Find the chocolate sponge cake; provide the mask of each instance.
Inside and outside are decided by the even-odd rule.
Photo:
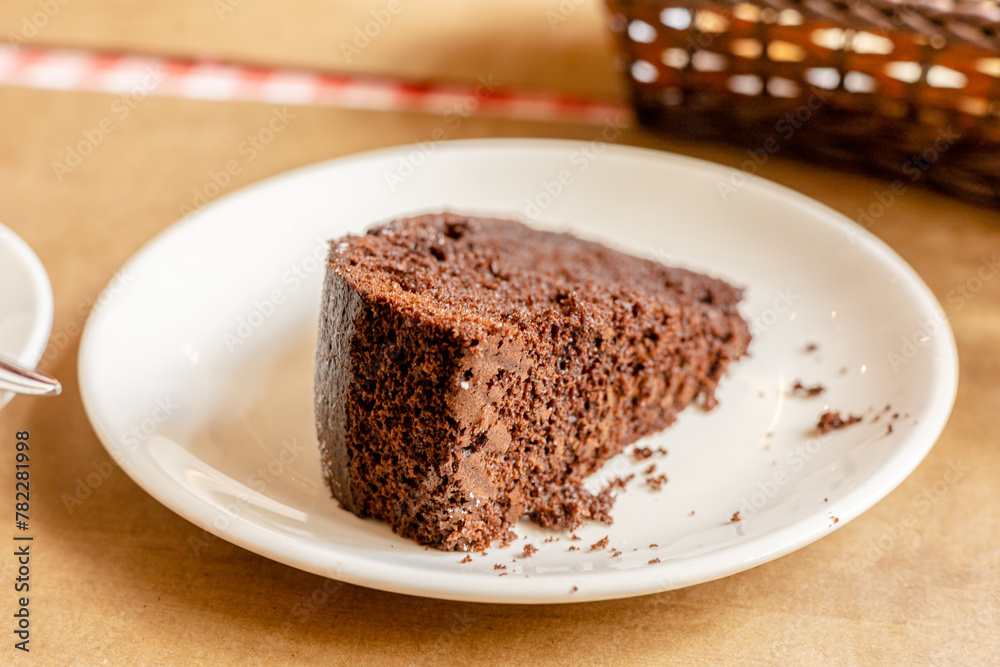
[[[714,390],[731,362],[745,355],[751,334],[737,310],[742,291],[720,280],[628,255],[567,234],[538,231],[516,222],[443,213],[399,220],[332,242],[325,283],[316,360],[315,407],[324,476],[342,507],[360,516],[382,519],[401,535],[443,550],[477,550],[514,537],[510,527],[525,513],[545,526],[572,528],[588,517],[608,521],[609,493],[591,495],[580,482],[637,439],[669,426],[681,410],[696,400],[707,410],[715,404]]]

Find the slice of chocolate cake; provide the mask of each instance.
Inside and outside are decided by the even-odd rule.
[[[751,334],[737,310],[742,291],[719,280],[632,256],[565,234],[537,231],[514,221],[467,217],[446,213],[398,220],[332,243],[323,299],[316,364],[315,405],[324,476],[342,506],[360,516],[382,518],[399,534],[444,550],[477,550],[512,538],[512,525],[525,513],[545,526],[572,528],[588,517],[609,521],[610,493],[593,496],[580,482],[634,440],[669,426],[682,408],[698,399],[707,410],[715,404],[714,391],[728,365],[746,353]]]

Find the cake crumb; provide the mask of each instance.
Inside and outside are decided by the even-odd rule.
[[[734,512],[730,520],[730,522],[737,522],[741,521],[741,519],[739,515],[740,513],[741,512],[738,511]]]
[[[604,549],[607,547],[609,539],[607,535],[605,537],[590,546],[590,550],[592,551],[600,549]]]
[[[887,425],[887,428],[886,435],[889,435],[893,433],[893,427],[891,423]]]
[[[832,517],[833,522],[834,524],[839,523],[839,518],[837,517]]]
[[[579,586],[573,586],[572,590],[571,588],[571,593],[575,593],[579,590],[578,587]]]
[[[580,481],[573,481],[552,491],[542,505],[538,505],[529,515],[532,520],[544,528],[560,528],[570,530],[576,529],[586,520],[599,521],[607,525],[612,524],[611,510],[616,499],[610,484],[596,494],[590,493]]]
[[[644,447],[640,448],[636,448],[633,452],[633,455],[637,461],[641,461],[650,458],[653,454],[653,450],[648,447]]]
[[[660,491],[662,487],[668,480],[666,474],[661,474],[655,477],[649,477],[645,480],[648,485],[655,491]]]
[[[804,349],[805,353],[811,353],[817,351],[819,348],[818,343],[810,342],[806,344]]]
[[[821,395],[826,389],[821,383],[810,387],[805,386],[800,380],[796,380],[791,391],[792,395],[800,397],[813,397]]]
[[[468,563],[472,562],[472,560],[471,555],[467,555],[459,562],[462,563]]]
[[[695,512],[696,511],[692,510],[689,515],[690,516],[695,516]]]
[[[568,550],[570,552],[574,551],[578,551],[579,549],[578,547],[571,545]]]
[[[849,415],[845,418],[841,416],[839,412],[825,412],[820,418],[817,424],[818,430],[822,433],[828,433],[834,430],[841,429],[861,421],[861,417],[853,415]]]
[[[652,475],[656,470],[656,465],[657,464],[653,463],[644,470],[644,474],[647,475]]]
[[[522,558],[528,558],[532,556],[539,551],[535,546],[530,544],[526,544],[524,548],[521,555]]]
[[[635,476],[634,474],[630,474],[623,478],[621,477],[616,477],[611,480],[605,488],[607,491],[616,487],[626,490],[627,484],[633,480]]]
[[[505,576],[509,573],[505,572],[501,572],[498,576]]]
[[[658,544],[653,543],[649,545],[649,548],[658,548]]]
[[[653,564],[659,563],[661,562],[659,558],[655,558],[648,561],[648,564],[652,565]]]
[[[661,446],[656,448],[655,452],[660,454],[662,456],[667,456],[668,454],[668,450]]]
[[[612,552],[611,557],[613,558],[618,557],[622,555],[622,552],[615,548],[612,548]]]
[[[506,565],[498,564],[494,564],[494,570],[506,570]]]
[[[546,543],[550,543],[555,541],[559,541],[560,538],[556,536],[549,536],[542,542]]]
[[[582,539],[574,533],[571,533],[570,536],[571,540],[574,541],[579,541]]]
[[[823,498],[824,502],[828,502],[828,498],[824,498],[824,500]]]

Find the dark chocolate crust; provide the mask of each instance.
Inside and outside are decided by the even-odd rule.
[[[633,441],[671,425],[678,412],[698,398],[707,410],[715,404],[714,390],[730,363],[745,354],[751,335],[737,308],[742,292],[720,280],[628,255],[570,235],[538,231],[513,221],[466,217],[445,213],[395,221],[331,243],[322,308],[315,377],[317,426],[324,474],[333,493],[348,511],[385,520],[397,533],[446,551],[480,549],[512,538],[511,526],[526,513],[543,525],[572,528],[588,517],[609,521],[609,494],[590,495],[581,481]]]

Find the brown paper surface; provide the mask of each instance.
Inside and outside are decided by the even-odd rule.
[[[189,539],[200,531],[151,498],[115,466],[82,505],[67,509],[61,494],[73,494],[81,478],[110,460],[86,420],[76,381],[79,336],[89,305],[120,265],[145,242],[172,223],[212,171],[226,165],[245,136],[263,126],[273,110],[267,105],[148,99],[123,120],[79,167],[59,180],[52,166],[86,130],[109,114],[112,96],[0,87],[0,219],[31,243],[50,272],[56,299],[53,339],[43,367],[64,381],[64,395],[53,399],[16,398],[0,415],[0,450],[12,472],[14,432],[28,428],[33,442],[31,656],[13,650],[13,549],[2,549],[0,611],[2,663],[61,665],[208,664],[654,664],[990,664],[1000,652],[1000,509],[998,419],[1000,400],[1000,276],[991,275],[961,307],[947,296],[975,276],[986,260],[1000,255],[1000,218],[996,213],[915,189],[898,198],[871,228],[917,270],[945,306],[960,348],[961,383],[952,419],[929,457],[899,488],[866,514],[809,547],[742,574],[682,590],[627,600],[552,606],[511,606],[456,603],[391,594],[333,582],[281,565],[217,539],[194,555]],[[504,68],[502,80],[601,92],[618,91],[603,44],[600,12],[588,3],[564,25],[565,33],[548,43],[549,26],[532,3],[473,3],[444,17],[443,2],[421,5],[359,70],[473,79],[488,62]],[[281,3],[304,17],[326,17],[324,26],[309,20],[269,24],[277,4],[249,0],[220,23],[209,0],[135,3],[110,0],[71,0],[43,34],[46,43],[191,54],[210,51],[267,62],[337,67],[335,21],[350,21],[378,3]],[[443,119],[428,115],[297,108],[292,124],[234,179],[227,191],[317,160],[426,139]],[[889,183],[794,162],[777,155],[759,172],[854,217]],[[533,136],[592,139],[595,126],[470,118],[452,135],[460,137]],[[856,565],[956,460],[971,469],[867,568]],[[620,142],[657,147],[737,166],[745,157],[739,150],[662,140],[629,129]],[[0,7],[0,37],[37,5],[17,0]],[[0,474],[0,505],[13,521],[13,474]],[[438,36],[452,31],[467,57],[458,63]],[[499,55],[499,38],[524,46]],[[510,5],[522,13],[512,18],[498,7]]]

